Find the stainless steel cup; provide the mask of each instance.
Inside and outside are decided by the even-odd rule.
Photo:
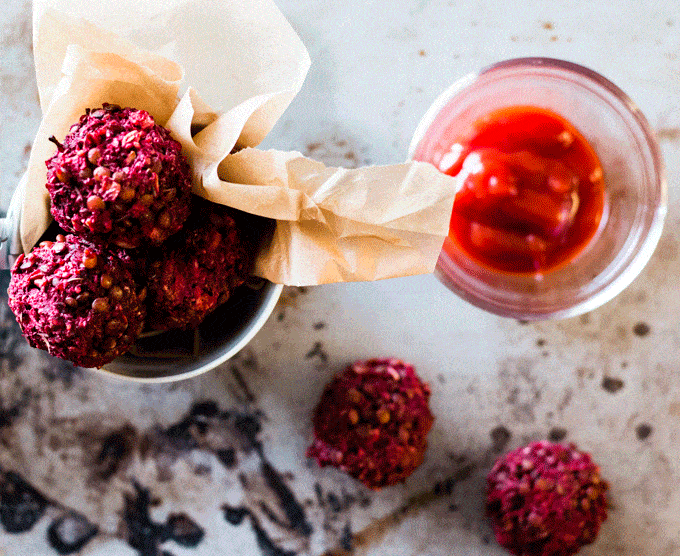
[[[131,351],[96,371],[140,382],[169,382],[194,377],[220,365],[240,351],[262,327],[272,312],[284,287],[261,279],[253,278],[234,292],[230,300],[208,316],[196,331],[172,331],[142,334]],[[16,258],[22,251],[19,236],[19,227],[26,176],[23,176],[13,196],[6,217],[0,220],[0,269],[8,272]]]

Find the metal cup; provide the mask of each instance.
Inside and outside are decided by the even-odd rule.
[[[177,381],[197,376],[222,364],[243,348],[262,327],[274,309],[284,287],[259,278],[251,278],[246,284],[236,289],[229,300],[209,315],[196,331],[174,331],[143,333],[131,350],[100,369],[94,369],[99,372],[140,382],[156,383]],[[7,272],[22,251],[19,230],[26,175],[23,176],[12,198],[5,218],[0,220],[0,269]]]

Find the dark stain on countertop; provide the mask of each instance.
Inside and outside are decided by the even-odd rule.
[[[286,482],[285,478],[268,460],[258,436],[261,430],[262,414],[251,414],[232,411],[221,411],[215,401],[206,401],[195,405],[184,419],[166,429],[158,429],[147,444],[149,452],[167,451],[167,446],[178,457],[180,453],[196,449],[212,452],[227,469],[233,470],[238,466],[237,452],[252,453],[259,459],[259,480],[250,479],[241,473],[243,489],[256,489],[258,496],[254,496],[254,501],[242,508],[250,517],[250,521],[264,554],[276,554],[274,541],[270,539],[264,524],[266,520],[298,537],[308,538],[313,529],[306,516],[304,508]]]
[[[611,394],[616,393],[623,389],[625,384],[623,380],[619,378],[607,376],[604,376],[601,385],[602,389]]]
[[[278,471],[268,458],[259,437],[264,414],[254,409],[222,410],[214,400],[205,400],[194,404],[180,420],[167,426],[156,425],[143,432],[128,424],[102,432],[100,422],[91,430],[80,430],[75,436],[77,442],[87,442],[83,470],[88,476],[89,485],[97,487],[93,493],[105,488],[125,488],[118,529],[115,536],[123,540],[141,556],[166,556],[170,553],[162,548],[163,542],[172,541],[186,548],[194,548],[201,544],[206,531],[186,513],[171,513],[163,523],[152,519],[150,508],[165,501],[155,496],[151,488],[127,477],[126,472],[130,460],[153,461],[158,469],[158,481],[171,480],[173,463],[181,458],[189,463],[193,450],[213,454],[218,462],[235,477],[239,477],[245,493],[241,508],[247,515],[263,556],[294,556],[289,545],[302,547],[313,531],[304,508],[287,482],[294,478],[289,474]],[[48,499],[16,472],[0,470],[0,524],[6,533],[21,533],[31,530],[46,514],[53,518],[46,532],[48,543],[58,554],[74,554],[95,538],[107,539],[97,523],[92,523],[75,508],[67,508]],[[68,450],[73,446],[66,439],[54,442],[53,450]],[[19,409],[5,409],[4,422],[10,422],[20,413]],[[200,475],[209,475],[212,469],[203,463]],[[234,524],[233,511],[231,520],[227,511],[226,520]],[[248,364],[247,357],[241,364]],[[245,468],[239,468],[242,460]]]
[[[247,402],[252,403],[257,400],[256,396],[249,386],[242,373],[238,365],[234,364],[230,364],[229,369],[240,391]],[[252,366],[247,359],[244,366],[252,368],[255,364],[253,360]]]
[[[338,488],[335,484],[327,490],[317,481],[314,485],[315,501],[316,505],[321,512],[323,519],[321,527],[328,537],[334,539],[342,550],[349,552],[354,548],[354,536],[352,532],[351,519],[354,509],[365,509],[371,505],[372,500],[362,485],[358,484],[354,485],[355,490],[349,492],[345,486]]]
[[[204,536],[204,530],[185,514],[170,514],[165,523],[154,522],[150,516],[150,508],[158,502],[153,500],[149,490],[134,483],[134,492],[126,496],[123,517],[125,532],[124,536],[130,546],[138,551],[140,556],[164,556],[160,546],[171,539],[181,546],[193,548],[199,545]]]
[[[83,377],[83,369],[76,367],[69,362],[55,357],[50,357],[47,361],[45,366],[41,370],[43,376],[49,383],[60,382],[67,390],[75,384]]]
[[[568,407],[571,402],[573,398],[574,394],[573,388],[569,387],[566,387],[556,407],[557,407],[558,411],[562,412]]]
[[[308,143],[306,147],[306,152],[307,156],[326,162],[330,165],[340,166],[352,169],[359,167],[359,160],[357,154],[348,144],[347,140],[336,139],[327,143],[317,142]]]
[[[492,450],[497,453],[502,452],[510,440],[512,436],[511,432],[504,426],[501,425],[496,427],[490,431],[490,436],[492,443]]]
[[[267,529],[267,522],[295,537],[306,538],[312,534],[312,528],[306,516],[304,508],[286,482],[284,476],[271,463],[266,456],[260,440],[262,414],[221,410],[216,402],[207,400],[194,405],[185,417],[175,424],[165,428],[156,427],[143,441],[145,456],[157,459],[161,455],[179,458],[193,450],[201,450],[213,453],[226,469],[237,472],[244,490],[254,489],[252,498],[239,507],[223,506],[225,518],[231,525],[238,525],[248,515],[259,546],[265,556],[281,556],[295,554],[278,546],[276,539]],[[193,528],[185,517],[175,519],[167,525],[185,531],[182,542],[186,546],[199,543],[199,531]],[[238,471],[239,452],[256,456],[259,461],[259,472],[253,477],[242,471]],[[146,523],[145,513],[136,512],[141,516],[142,523]],[[152,534],[154,529],[147,523]],[[138,489],[138,496],[144,493]]]
[[[680,140],[680,127],[664,127],[658,129],[656,133],[657,137],[659,141],[676,141]]]
[[[81,550],[99,531],[97,526],[91,523],[83,516],[75,511],[63,508],[58,502],[51,501],[15,472],[0,470],[0,523],[7,534],[19,534],[28,532],[44,517],[50,512],[56,515],[48,527],[46,533],[48,543],[58,554],[63,555],[73,554]]]
[[[7,303],[7,290],[9,286],[10,278],[10,273],[3,270],[0,274],[0,358],[9,370],[17,369],[23,360],[23,352],[22,348],[26,345],[17,322]]]
[[[351,552],[354,546],[354,537],[351,529],[351,525],[348,520],[343,528],[342,534],[339,541],[340,546],[344,551]]]
[[[181,513],[179,514],[172,514],[168,517],[167,524],[168,534],[169,538],[181,546],[192,548],[197,546],[202,540],[205,534],[203,529],[185,514]]]
[[[636,336],[643,337],[647,336],[651,332],[651,327],[647,323],[643,322],[637,322],[633,327],[633,332]]]
[[[322,342],[318,341],[313,344],[311,349],[306,353],[305,358],[308,359],[313,359],[317,360],[319,364],[324,365],[328,362],[328,355],[324,349]]]
[[[255,514],[247,508],[243,507],[232,507],[224,504],[223,511],[225,520],[232,525],[236,526],[240,525],[244,521],[246,517],[250,517],[251,526],[256,537],[257,544],[260,549],[263,556],[296,556],[296,552],[286,550],[276,545],[272,539],[261,525],[259,520]]]
[[[635,430],[637,438],[642,441],[646,440],[652,435],[653,431],[653,427],[646,423],[641,423],[636,426]]]
[[[453,494],[455,485],[469,478],[477,467],[471,463],[467,463],[463,460],[464,465],[455,473],[445,478],[444,480],[436,482],[432,489],[432,495],[436,497],[444,495],[449,497]]]
[[[52,522],[47,531],[47,538],[50,545],[53,548],[61,555],[65,555],[77,553],[91,540],[96,536],[99,530],[83,516],[75,512],[68,512],[56,519]]]
[[[306,142],[303,152],[306,156],[332,167],[341,167],[352,169],[369,164],[371,161],[366,156],[370,146],[345,130],[336,127],[318,135],[313,139]]]
[[[586,380],[590,381],[594,379],[596,375],[595,370],[589,367],[577,367],[575,371],[578,386],[581,390],[586,387]]]
[[[104,436],[92,449],[93,458],[88,465],[93,480],[107,481],[123,466],[131,454],[134,446],[136,445],[136,431],[130,424],[126,424],[117,430],[111,432]]]
[[[549,430],[548,435],[548,439],[552,442],[559,442],[565,439],[568,433],[566,429],[559,427],[554,427]]]
[[[283,480],[281,476],[276,470],[264,457],[259,446],[258,453],[262,459],[261,467],[261,471],[266,483],[277,498],[279,506],[287,519],[287,526],[302,536],[309,537],[312,532],[312,527],[306,518],[303,506],[298,502],[293,493]]]
[[[217,449],[215,453],[219,461],[228,469],[232,469],[236,467],[237,463],[237,458],[235,449],[231,447],[223,449]]]
[[[31,390],[28,388],[22,388],[20,391],[14,394],[15,398],[11,400],[6,400],[4,396],[0,393],[0,429],[11,426],[15,420],[19,418],[23,410],[28,406],[31,395]]]
[[[13,472],[0,473],[0,522],[7,533],[17,534],[29,531],[41,518],[47,509],[48,503],[44,496],[28,483],[19,475]]]
[[[316,498],[316,504],[323,514],[323,529],[328,532],[332,533],[339,539],[347,536],[345,531],[346,521],[352,508],[357,507],[363,509],[367,508],[371,505],[372,500],[363,486],[357,485],[356,490],[349,492],[344,486],[340,488],[340,493],[330,489],[325,490],[319,482],[314,483],[314,490]]]
[[[500,388],[498,393],[499,407],[510,410],[510,415],[512,422],[525,424],[536,421],[536,409],[541,400],[544,382],[535,371],[534,367],[536,362],[529,358],[519,357],[521,358],[512,357],[501,361],[498,373]]]

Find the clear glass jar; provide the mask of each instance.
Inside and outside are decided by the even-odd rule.
[[[499,315],[525,320],[571,317],[594,309],[613,298],[632,282],[649,260],[660,238],[666,213],[667,196],[662,157],[653,133],[644,116],[622,90],[596,72],[569,62],[544,58],[520,58],[501,62],[462,78],[439,96],[418,125],[410,146],[409,158],[429,162],[437,140],[447,136],[452,142],[481,117],[499,108],[521,105],[537,106],[557,113],[572,123],[595,149],[604,170],[605,190],[605,207],[599,229],[584,249],[566,265],[543,274],[521,275],[492,270],[479,264],[464,253],[448,237],[437,264],[435,274],[449,289],[476,306]]]

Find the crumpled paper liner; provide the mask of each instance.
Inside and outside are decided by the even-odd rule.
[[[277,221],[273,238],[257,257],[254,273],[275,283],[309,285],[343,281],[371,280],[432,272],[446,236],[455,192],[455,180],[420,162],[350,170],[328,167],[294,152],[264,151],[253,148],[264,138],[301,87],[309,65],[308,53],[286,20],[270,0],[173,0],[163,3],[140,0],[129,2],[66,0],[34,0],[34,47],[37,81],[44,115],[32,150],[23,191],[20,231],[22,251],[28,252],[50,224],[49,196],[45,187],[45,161],[54,153],[51,134],[61,141],[85,109],[107,102],[146,110],[180,142],[193,172],[193,192],[210,200]]]

